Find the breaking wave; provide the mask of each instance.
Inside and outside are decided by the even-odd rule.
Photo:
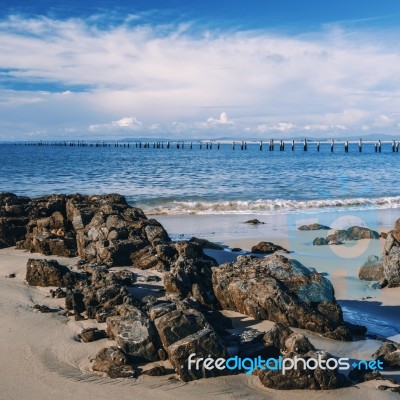
[[[359,210],[375,208],[377,209],[400,208],[400,196],[394,197],[385,197],[373,199],[366,198],[346,199],[315,200],[303,201],[277,199],[273,200],[263,200],[245,201],[241,200],[237,201],[169,201],[159,205],[154,204],[150,205],[143,204],[139,205],[146,210],[146,214],[151,215],[173,215],[190,214],[194,215],[221,214],[261,214],[284,213],[302,210],[306,211],[308,210],[313,211],[342,208],[359,209]]]

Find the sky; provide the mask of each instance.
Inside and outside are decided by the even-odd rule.
[[[0,140],[39,140],[141,138],[252,138],[327,137],[362,136],[379,133],[397,135],[400,130],[400,2],[396,0],[333,1],[309,0],[204,0],[200,1],[180,0],[92,1],[0,0]]]

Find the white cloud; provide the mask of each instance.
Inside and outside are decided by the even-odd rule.
[[[226,112],[222,112],[219,117],[218,119],[211,117],[207,119],[208,124],[213,125],[234,125],[234,123],[231,119],[230,121]]]
[[[302,135],[306,132],[358,132],[366,126],[385,132],[393,132],[400,120],[395,114],[400,108],[398,69],[400,62],[400,30],[388,38],[373,31],[353,32],[330,27],[323,31],[296,36],[265,32],[205,32],[203,36],[190,34],[190,23],[177,26],[153,26],[124,24],[101,30],[83,20],[75,19],[63,21],[40,17],[27,19],[15,16],[0,21],[0,79],[14,81],[54,86],[54,90],[38,91],[22,91],[4,90],[0,92],[0,118],[2,131],[14,134],[32,131],[64,132],[65,127],[75,126],[77,134],[129,132],[179,134],[198,136],[205,132],[228,133],[232,135],[259,135],[274,132],[291,135]],[[136,117],[130,117],[133,109]]]

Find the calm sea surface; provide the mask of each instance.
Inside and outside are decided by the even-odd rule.
[[[30,146],[7,144],[0,144],[0,191],[10,191],[21,195],[36,196],[49,193],[103,193],[116,192],[125,195],[130,203],[140,206],[152,213],[178,214],[183,213],[265,213],[304,209],[321,209],[341,207],[366,208],[372,207],[385,208],[400,206],[400,153],[392,153],[390,143],[382,144],[382,153],[375,153],[373,144],[364,144],[363,152],[359,154],[357,144],[350,144],[349,153],[344,153],[343,144],[337,144],[332,154],[329,143],[321,144],[321,152],[317,152],[315,144],[309,144],[308,151],[304,152],[300,143],[293,152],[288,145],[283,153],[277,146],[272,153],[266,148],[260,152],[257,144],[249,144],[247,152],[237,147],[233,152],[231,145],[222,144],[219,151],[215,144],[210,151],[196,143],[192,151],[187,144],[184,149],[169,149],[137,148],[131,143],[130,148],[100,147],[78,147]]]

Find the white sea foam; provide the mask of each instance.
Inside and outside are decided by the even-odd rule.
[[[333,199],[302,201],[277,199],[273,200],[265,199],[267,200],[242,201],[170,201],[163,204],[146,207],[146,205],[139,205],[146,209],[146,214],[151,215],[172,215],[191,214],[195,215],[214,214],[258,214],[263,215],[275,213],[283,213],[292,212],[300,210],[305,211],[322,211],[330,209],[347,208],[360,210],[373,208],[377,209],[400,208],[400,196],[394,197],[385,197],[373,199],[366,198],[344,199]]]

